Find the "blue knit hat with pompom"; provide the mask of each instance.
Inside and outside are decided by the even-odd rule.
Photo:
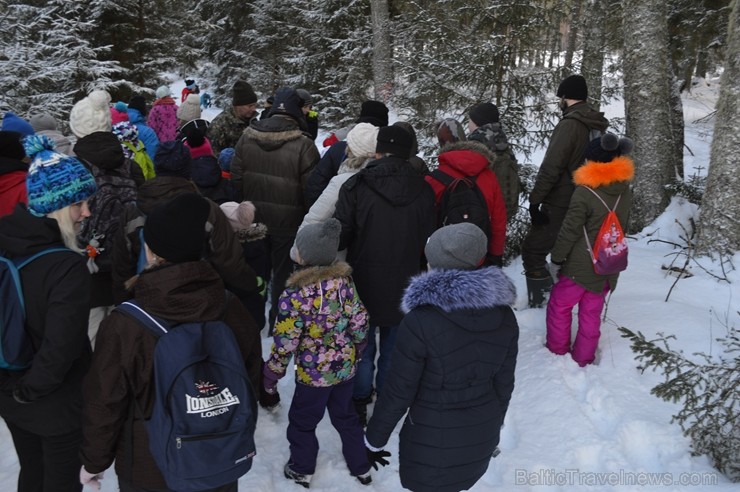
[[[89,198],[97,189],[92,175],[77,158],[65,155],[54,151],[55,145],[52,139],[44,135],[32,135],[24,138],[23,143],[26,153],[32,160],[26,178],[29,211],[38,216],[43,216]]]

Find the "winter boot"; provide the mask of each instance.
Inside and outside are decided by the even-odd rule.
[[[368,473],[361,475],[355,475],[355,476],[360,483],[364,485],[368,485],[372,483],[372,477],[369,471]]]
[[[306,488],[309,488],[312,475],[308,474],[301,474],[294,471],[290,468],[290,463],[286,463],[284,470],[284,475],[287,479],[291,480],[300,485]]]
[[[540,308],[544,306],[546,302],[546,294],[550,292],[553,284],[552,278],[549,273],[545,273],[544,276],[527,276],[526,278],[528,294],[528,303],[530,308]]]

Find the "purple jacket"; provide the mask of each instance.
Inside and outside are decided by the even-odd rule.
[[[147,120],[147,124],[157,135],[159,142],[163,142],[175,140],[177,131],[177,118],[176,114],[178,107],[170,96],[156,100],[149,113]]]

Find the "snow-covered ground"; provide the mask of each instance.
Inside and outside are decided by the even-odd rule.
[[[689,440],[683,436],[679,426],[670,422],[680,405],[665,402],[651,395],[650,389],[664,379],[654,372],[640,373],[627,341],[619,336],[617,326],[643,332],[649,339],[660,332],[678,337],[671,346],[693,352],[718,353],[715,339],[726,334],[726,326],[740,326],[736,305],[740,296],[740,272],[729,273],[730,283],[719,283],[700,268],[692,268],[693,277],[679,280],[666,303],[665,299],[675,279],[660,267],[669,264],[677,250],[665,242],[648,242],[653,239],[681,243],[682,230],[675,221],[686,222],[697,213],[696,207],[676,198],[667,211],[630,243],[630,267],[623,273],[608,306],[607,320],[603,322],[599,364],[580,369],[570,358],[551,354],[544,346],[545,309],[526,309],[526,288],[520,260],[505,268],[518,288],[517,317],[521,329],[516,386],[507,415],[500,446],[502,452],[472,491],[560,492],[583,491],[698,491],[736,492],[739,488],[713,469],[707,456],[691,457]],[[284,403],[274,415],[260,410],[256,439],[259,451],[251,471],[240,480],[240,489],[260,492],[304,490],[283,478],[282,468],[289,454],[285,433],[288,408],[295,382],[285,377],[278,385]],[[373,484],[365,488],[349,475],[342,458],[339,437],[325,417],[317,431],[321,447],[317,469],[310,489],[321,491],[400,491],[397,456],[398,434],[394,434],[387,448],[392,452],[391,465],[373,473]],[[703,167],[706,174],[713,121],[696,123],[699,118],[713,112],[718,83],[702,83],[684,98],[687,145],[695,155],[686,155],[687,176],[697,167]],[[13,490],[18,466],[8,429],[0,423],[0,490]],[[111,468],[103,481],[103,491],[117,491],[117,482]],[[621,104],[607,106],[607,116],[624,116]],[[218,111],[210,108],[203,116],[210,120]],[[263,353],[269,352],[271,339],[263,340]],[[182,83],[173,85],[173,93],[179,96]],[[717,267],[704,260],[701,265],[710,270]],[[740,253],[732,260],[740,266]],[[541,153],[532,158],[538,165]]]

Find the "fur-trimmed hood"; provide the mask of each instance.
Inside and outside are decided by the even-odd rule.
[[[268,231],[266,224],[262,223],[255,223],[250,227],[245,229],[241,229],[237,231],[237,237],[241,243],[255,241],[264,239],[267,235]]]
[[[349,173],[353,173],[358,171],[363,168],[370,162],[375,158],[369,158],[352,156],[347,158],[341,163],[339,168],[337,174]]]
[[[446,312],[468,309],[487,309],[498,306],[508,306],[514,303],[516,299],[516,290],[514,285],[507,275],[498,267],[488,267],[483,269],[473,270],[432,270],[413,277],[403,296],[402,305],[403,312],[407,313],[417,307],[424,305],[436,306]]]
[[[624,156],[620,156],[607,163],[588,161],[574,172],[573,176],[573,180],[576,185],[581,185],[596,188],[620,182],[628,182],[633,180],[634,176],[634,164],[631,158]]]
[[[254,140],[260,147],[266,150],[273,150],[279,148],[287,142],[299,139],[305,134],[291,118],[277,116],[256,122],[245,129],[244,134],[247,138]]]
[[[477,141],[470,140],[466,141],[460,141],[453,143],[446,144],[441,150],[440,155],[444,154],[445,152],[454,151],[467,150],[476,152],[484,156],[489,161],[489,165],[494,163],[496,156],[486,145]]]
[[[349,277],[353,271],[350,265],[343,261],[338,261],[333,264],[326,266],[313,266],[304,268],[297,271],[290,275],[286,282],[286,287],[293,288],[302,288],[306,286],[318,283],[322,281],[337,278]]]

